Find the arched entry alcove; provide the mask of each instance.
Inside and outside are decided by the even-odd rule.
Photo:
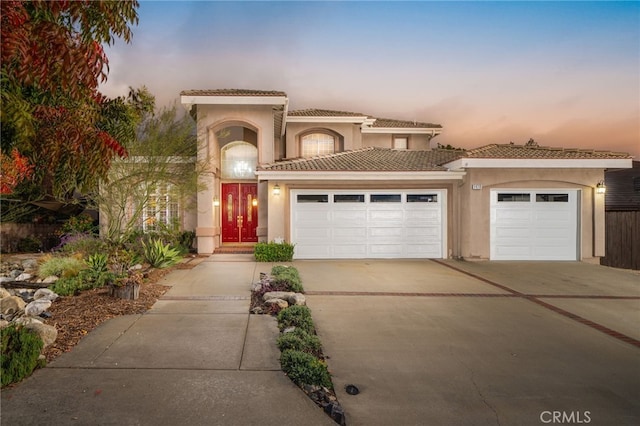
[[[219,156],[220,162],[218,177],[220,200],[218,221],[221,233],[221,243],[257,243],[258,209],[257,179],[255,173],[258,162],[257,131],[243,125],[230,125],[220,129],[216,133],[217,144],[220,148]]]

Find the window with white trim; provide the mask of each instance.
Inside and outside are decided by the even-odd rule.
[[[393,149],[399,149],[404,150],[408,149],[408,140],[409,140],[408,136],[393,136]]]
[[[336,141],[336,137],[327,133],[311,133],[301,137],[301,157],[312,157],[322,155],[331,154],[335,152]]]
[[[153,192],[151,190],[149,200],[143,211],[142,225],[145,232],[158,230],[164,227],[173,225],[179,218],[179,204],[175,196],[172,196],[171,192],[172,188],[170,184],[158,184]]]

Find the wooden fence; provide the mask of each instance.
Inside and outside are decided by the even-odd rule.
[[[601,259],[601,264],[607,266],[628,269],[640,270],[640,211],[608,211],[605,213],[606,233],[606,256]]]

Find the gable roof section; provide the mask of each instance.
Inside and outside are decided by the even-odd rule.
[[[452,169],[483,168],[598,168],[602,169],[611,168],[626,168],[631,167],[632,158],[629,154],[594,150],[548,147],[543,147],[536,144],[526,145],[502,144],[491,144],[485,146],[466,151],[462,156],[444,165]]]

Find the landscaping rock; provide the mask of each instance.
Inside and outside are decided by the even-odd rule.
[[[58,333],[56,328],[52,326],[45,324],[37,322],[32,322],[24,327],[37,333],[44,343],[44,348],[55,342]]]
[[[39,299],[31,302],[25,307],[25,315],[30,316],[37,317],[48,309],[52,304],[51,300],[45,299]]]
[[[289,303],[285,300],[277,298],[272,298],[265,301],[266,306],[267,305],[276,305],[280,307],[278,308],[284,309],[288,307]]]
[[[36,291],[33,296],[33,299],[35,300],[46,299],[44,300],[54,301],[60,296],[51,290],[44,288],[36,290]]]
[[[275,299],[290,300],[288,299],[296,293],[290,292],[276,291],[274,292],[266,292],[263,296],[263,301],[267,302],[267,301],[271,299]]]
[[[31,270],[36,271],[38,268],[38,261],[35,259],[26,259],[21,262],[22,269],[25,270]]]
[[[9,282],[13,282],[13,278],[7,276],[3,276],[1,277],[0,278],[0,283]]]
[[[9,321],[4,320],[0,320],[0,330],[1,330],[9,326]]]
[[[23,272],[15,278],[15,281],[27,281],[31,279],[32,277],[32,275],[28,273],[25,273]]]
[[[0,299],[0,313],[3,315],[10,315],[14,314],[19,311],[24,309],[26,305],[25,301],[21,298],[17,296],[11,296]]]
[[[264,312],[264,310],[259,306],[258,306],[251,309],[251,313],[254,314],[263,314]]]
[[[18,325],[26,326],[27,325],[34,323],[43,323],[43,322],[40,318],[36,317],[26,316],[22,316],[12,321],[12,322]]]
[[[56,275],[51,275],[41,280],[40,282],[44,284],[52,284],[59,280],[59,277],[55,276]]]
[[[14,269],[9,272],[9,277],[13,279],[14,279],[23,273],[23,270],[21,269]]]
[[[300,305],[302,306],[306,305],[306,299],[304,295],[300,293],[295,293],[287,299],[290,305]]]
[[[1,287],[0,288],[0,299],[2,299],[6,297],[10,297],[11,295],[7,290]]]
[[[282,332],[283,334],[288,333],[295,331],[296,327],[292,326],[285,328]]]

